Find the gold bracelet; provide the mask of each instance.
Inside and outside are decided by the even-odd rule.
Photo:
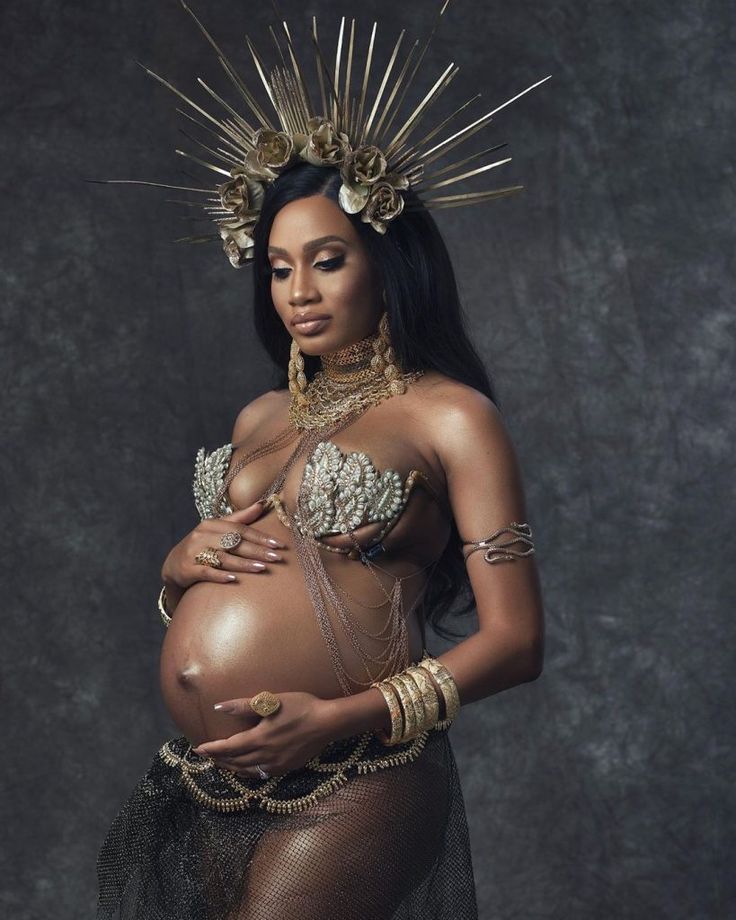
[[[439,700],[437,690],[433,682],[426,671],[422,667],[414,666],[408,669],[405,673],[411,676],[418,685],[424,707],[424,720],[422,726],[422,730],[428,730],[434,727],[439,720]]]
[[[391,718],[391,733],[389,737],[382,728],[376,734],[384,745],[395,745],[400,741],[404,730],[404,725],[402,713],[397,694],[395,688],[384,681],[379,681],[371,684],[371,687],[375,687],[380,690],[387,704]]]
[[[166,596],[165,594],[166,588],[164,585],[160,592],[158,600],[158,608],[161,619],[165,627],[168,627],[171,621],[171,616],[166,609]]]
[[[400,701],[404,717],[404,730],[401,740],[404,741],[414,737],[417,732],[417,716],[413,697],[401,679],[401,675],[395,675],[385,681],[395,689]]]
[[[420,661],[420,666],[424,667],[436,679],[442,693],[445,705],[444,719],[438,724],[442,727],[449,727],[459,711],[460,705],[459,694],[453,677],[444,665],[435,658],[430,657]]]
[[[424,705],[418,683],[405,671],[388,678],[389,682],[395,685],[399,684],[402,704],[407,705],[406,701],[408,698],[408,705],[413,713],[414,730],[407,728],[401,741],[411,740],[422,732],[426,719]],[[401,689],[405,693],[401,697]]]
[[[430,656],[420,660],[419,666],[425,668],[437,681],[441,689],[445,704],[445,717],[437,726],[445,728],[451,724],[460,708],[460,701],[457,686],[454,679],[448,669],[437,659]]]

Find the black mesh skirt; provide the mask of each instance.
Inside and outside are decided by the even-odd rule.
[[[478,920],[465,808],[455,760],[447,731],[433,730],[410,742],[387,749],[371,732],[334,742],[304,768],[267,780],[238,778],[197,757],[184,736],[164,744],[111,825],[97,858],[99,920],[300,920]]]

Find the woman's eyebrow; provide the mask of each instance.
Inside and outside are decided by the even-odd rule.
[[[338,235],[327,235],[308,242],[303,245],[302,250],[305,253],[319,248],[327,242],[338,241],[346,245],[349,245],[348,241]],[[282,248],[269,245],[268,249],[269,253],[288,256],[288,251]]]

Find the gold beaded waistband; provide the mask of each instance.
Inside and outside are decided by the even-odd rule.
[[[181,782],[192,798],[200,804],[220,812],[231,812],[256,807],[275,813],[293,813],[301,811],[348,782],[351,773],[363,774],[417,760],[433,731],[447,730],[439,727],[420,734],[405,744],[392,747],[390,754],[372,731],[333,742],[300,769],[266,779],[243,777],[217,767],[211,759],[195,754],[188,739],[183,736],[169,740],[160,749],[157,755],[165,764],[180,771]]]

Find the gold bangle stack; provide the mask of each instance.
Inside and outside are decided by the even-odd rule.
[[[165,627],[168,627],[171,621],[171,617],[166,608],[166,595],[165,593],[166,589],[163,585],[158,598],[158,608],[161,619]]]
[[[440,661],[427,655],[421,662],[387,679],[372,683],[382,694],[387,704],[391,719],[391,735],[380,729],[376,734],[382,743],[391,746],[411,740],[433,728],[444,729],[449,728],[460,707],[459,693],[452,675]],[[444,704],[444,718],[440,720],[440,700],[435,684],[430,676],[434,677],[439,686]]]

